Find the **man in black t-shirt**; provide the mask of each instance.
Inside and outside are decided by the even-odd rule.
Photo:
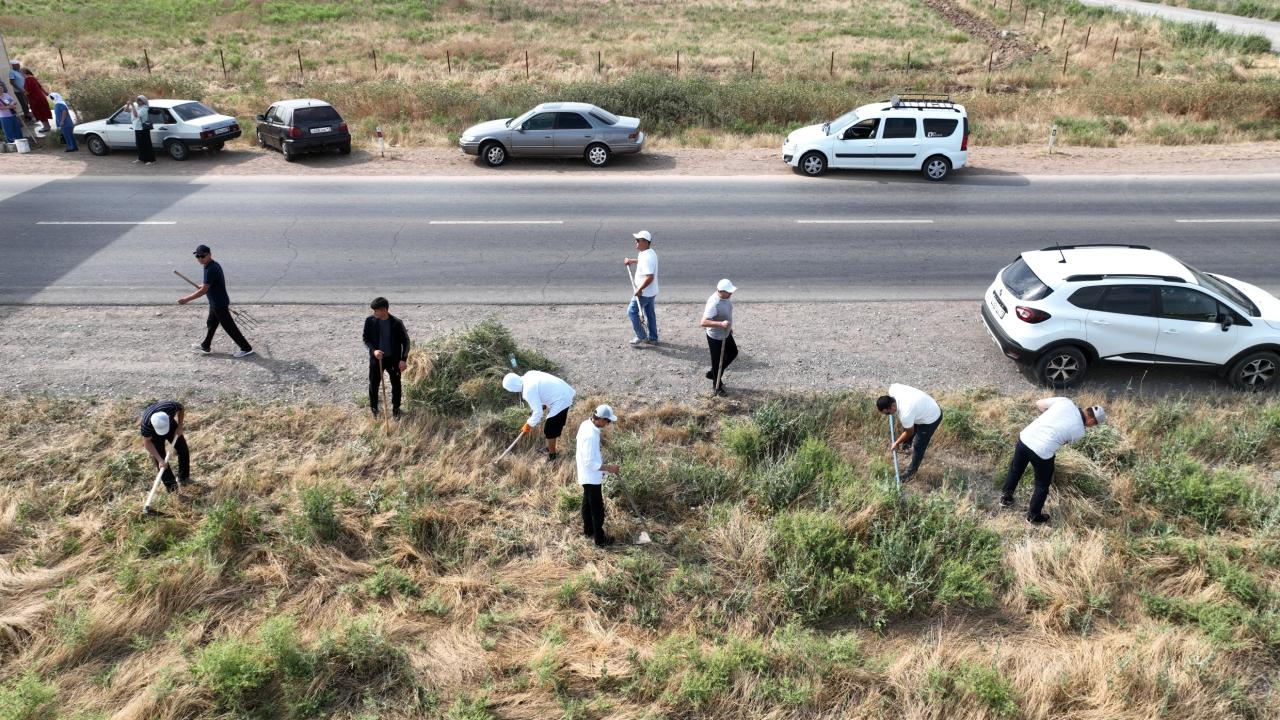
[[[182,404],[173,400],[161,400],[147,407],[141,415],[140,431],[145,447],[155,463],[158,470],[163,468],[162,481],[169,492],[177,491],[180,483],[184,486],[191,483],[189,450],[184,433],[185,410]],[[178,454],[179,468],[176,482],[174,472],[166,465],[166,442],[171,443]]]
[[[202,296],[208,296],[209,308],[206,337],[203,342],[192,346],[193,350],[205,354],[210,354],[212,340],[219,324],[240,349],[232,355],[237,359],[252,355],[254,351],[242,334],[236,324],[230,308],[230,302],[221,265],[213,259],[210,248],[206,245],[200,244],[195,250],[193,254],[204,268],[203,284],[192,293],[179,299],[178,304],[184,305]]]
[[[372,315],[366,318],[361,338],[369,351],[369,402],[374,417],[379,415],[379,392],[384,370],[390,378],[393,417],[399,418],[401,413],[401,372],[407,368],[407,358],[410,347],[410,340],[403,322],[389,313],[389,303],[386,298],[378,297],[371,302]]]

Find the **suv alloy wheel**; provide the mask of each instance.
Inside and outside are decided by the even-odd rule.
[[[1035,363],[1035,372],[1037,381],[1054,388],[1066,388],[1076,383],[1086,372],[1088,365],[1087,359],[1083,352],[1073,346],[1062,346],[1051,350],[1043,354]]]

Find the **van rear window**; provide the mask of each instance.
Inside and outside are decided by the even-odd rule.
[[[1020,256],[1016,261],[1005,268],[1001,275],[1001,279],[1004,285],[1020,300],[1040,300],[1052,293],[1052,289],[1047,286],[1041,280],[1030,268]]]
[[[957,119],[924,119],[924,132],[926,138],[939,138],[950,137],[955,131],[959,123]]]

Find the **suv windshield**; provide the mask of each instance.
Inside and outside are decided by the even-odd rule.
[[[1037,300],[1042,299],[1052,293],[1052,289],[1045,285],[1037,275],[1032,271],[1023,258],[1019,257],[1016,261],[1004,269],[1001,274],[1001,279],[1005,286],[1020,300]]]
[[[1218,278],[1195,269],[1183,263],[1192,274],[1200,285],[1217,291],[1245,309],[1248,314],[1253,317],[1260,317],[1261,313],[1257,306],[1245,295],[1232,285]]]
[[[831,121],[824,124],[824,133],[829,135],[832,128],[839,130],[858,120],[858,116],[855,111],[850,111]]]
[[[173,107],[171,111],[184,121],[188,121],[217,114],[213,110],[199,102],[190,102]]]

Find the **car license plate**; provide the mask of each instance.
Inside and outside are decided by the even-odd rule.
[[[327,126],[323,127],[313,128],[309,131],[313,134],[319,134],[324,133],[331,132],[332,128]]]
[[[230,128],[228,127],[222,127],[224,128],[219,128],[215,130],[215,134],[224,134],[228,132],[229,132]]]
[[[988,300],[988,304],[992,311],[999,319],[1003,319],[1008,312],[1002,307],[993,294]]]

